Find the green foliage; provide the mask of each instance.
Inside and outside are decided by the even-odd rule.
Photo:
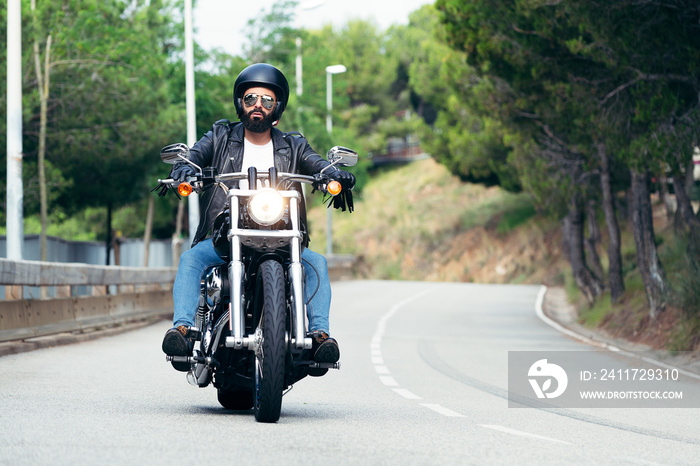
[[[472,67],[470,71],[481,84],[472,94],[479,117],[496,119],[492,127],[499,129],[502,146],[500,160],[508,164],[515,179],[538,200],[538,206],[559,216],[574,193],[584,188],[589,157],[587,153],[593,142],[595,127],[591,125],[590,109],[595,107],[595,97],[575,78],[584,72],[591,78],[601,68],[574,57],[570,49],[577,49],[581,31],[559,7],[526,1],[495,3],[484,1],[474,1],[467,4],[447,0],[437,2],[436,7],[441,11],[448,43],[454,48],[465,52]]]
[[[580,310],[579,315],[579,322],[588,327],[597,327],[601,325],[605,319],[613,310],[610,304],[609,293],[608,296],[604,296],[605,299],[598,300],[590,307]]]
[[[672,301],[674,305],[683,310],[687,318],[700,318],[700,259],[689,245],[687,238],[676,238],[667,242],[665,248],[662,249],[663,260],[670,279],[669,283],[672,290]]]
[[[508,210],[504,211],[498,223],[496,230],[498,234],[503,234],[511,232],[519,226],[524,224],[536,215],[536,210],[529,196],[521,196],[518,201]]]
[[[36,37],[41,50],[49,33],[52,37],[49,125],[46,158],[49,168],[51,222],[60,222],[86,208],[112,206],[117,213],[120,206],[143,205],[148,191],[168,170],[157,159],[158,149],[169,142],[185,141],[185,113],[182,6],[173,0],[48,1],[38,2],[34,17],[29,12],[29,0],[23,1],[24,44],[31,44]],[[356,148],[361,154],[360,164],[350,170],[358,177],[357,196],[369,178],[372,154],[384,153],[391,138],[409,138],[419,134],[431,107],[410,85],[410,69],[419,64],[410,44],[396,38],[401,35],[421,37],[428,49],[437,43],[423,27],[435,23],[435,15],[423,14],[422,22],[381,32],[373,22],[353,21],[336,30],[330,24],[315,30],[295,30],[292,26],[295,1],[280,1],[249,23],[249,40],[244,57],[232,57],[219,50],[205,52],[195,45],[197,134],[205,133],[214,121],[224,118],[237,120],[230,95],[234,78],[243,67],[254,61],[267,61],[279,67],[289,79],[293,94],[279,128],[286,131],[301,131],[320,154],[336,144]],[[38,126],[38,100],[33,69],[32,47],[24,46],[25,94],[25,214],[29,219],[36,211],[36,161]],[[333,135],[326,132],[326,66],[342,62],[349,71],[333,77]],[[175,200],[161,198],[156,204],[156,233],[161,236],[174,227]],[[295,57],[297,36],[302,39],[304,84],[302,98],[296,97]],[[120,223],[134,219],[126,215],[123,221],[115,217],[115,228],[125,231],[140,231]],[[430,58],[435,55],[429,50],[421,56]]]
[[[678,8],[656,2],[647,2],[641,6],[635,1],[597,2],[535,2],[528,0],[509,2],[438,0],[436,7],[441,12],[447,41],[453,49],[465,52],[474,75],[494,81],[495,86],[480,98],[471,92],[498,120],[509,138],[514,134],[529,148],[521,152],[517,144],[505,144],[513,149],[508,159],[516,168],[524,187],[542,201],[556,199],[565,203],[577,191],[584,191],[597,164],[590,147],[602,140],[631,168],[640,169],[648,164],[657,169],[664,162],[688,162],[690,141],[697,138],[697,70],[691,67],[698,64],[698,6],[692,1],[678,1]],[[570,189],[563,191],[556,187],[564,184]],[[499,105],[490,105],[496,98]]]
[[[77,241],[105,241],[105,236],[104,225],[106,221],[106,211],[102,208],[87,208],[69,217],[61,213],[54,213],[51,217],[47,230],[47,235]],[[41,230],[40,222],[38,216],[30,216],[25,218],[24,226],[25,234],[40,234]]]
[[[445,31],[439,22],[433,5],[427,5],[411,14],[409,27],[395,29],[389,43],[400,59],[400,69],[407,69],[410,96],[417,112],[427,124],[419,133],[423,147],[464,181],[479,182],[489,185],[499,184],[514,191],[520,190],[520,184],[508,161],[509,149],[504,142],[505,135],[502,125],[490,116],[493,97],[497,92],[492,82],[487,79],[481,79],[466,62],[466,55],[460,51],[452,49],[446,44]]]
[[[297,0],[280,0],[272,5],[269,11],[262,11],[261,14],[249,20],[245,30],[246,35],[250,40],[244,48],[246,59],[251,63],[266,62],[275,63],[288,62],[296,51],[295,38],[295,31],[292,26],[294,11],[298,4]]]
[[[121,1],[76,1],[67,2],[37,2],[36,10],[32,13],[25,2],[23,18],[31,21],[32,27],[23,27],[25,44],[37,43],[44,62],[46,41],[50,34],[52,41],[49,59],[50,75],[48,127],[46,158],[53,170],[48,175],[48,183],[61,188],[53,193],[49,209],[70,214],[90,206],[124,205],[142,198],[147,194],[151,175],[163,137],[170,138],[183,118],[183,112],[171,106],[167,82],[163,79],[169,66],[166,43],[171,40],[172,7],[169,1],[134,1],[129,7]],[[25,167],[28,174],[33,175],[38,139],[38,100],[34,73],[25,83]],[[24,46],[23,69],[34,71],[33,49]],[[25,194],[31,201],[35,196],[36,182],[33,177],[28,180]],[[27,205],[29,215],[36,204],[30,201]]]

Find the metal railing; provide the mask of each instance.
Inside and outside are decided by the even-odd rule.
[[[105,266],[71,263],[54,263],[35,261],[16,261],[0,258],[0,284],[5,286],[5,299],[0,302],[0,341],[16,340],[64,332],[82,331],[172,314],[172,286],[176,273],[176,268],[152,268]],[[39,299],[26,299],[24,292],[26,286],[37,287],[42,291]],[[75,287],[91,287],[90,295],[76,296]],[[48,291],[50,287],[55,288],[50,299]]]
[[[177,271],[176,267],[145,268],[141,267],[103,266],[75,263],[56,263],[24,260],[18,261],[0,258],[0,287],[4,287],[5,293],[4,300],[0,299],[0,342],[38,337],[65,332],[79,332],[161,317],[171,317],[173,312],[172,287]],[[327,257],[331,281],[352,278],[355,259],[352,255],[334,255]],[[39,289],[39,298],[29,291]]]

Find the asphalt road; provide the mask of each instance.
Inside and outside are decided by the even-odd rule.
[[[697,464],[700,457],[700,422],[697,409],[608,409],[568,408],[546,409],[508,407],[508,351],[588,351],[592,348],[558,332],[536,317],[535,304],[540,287],[410,282],[356,281],[333,283],[332,333],[340,343],[342,368],[323,377],[302,379],[283,399],[281,420],[275,424],[257,424],[251,412],[225,411],[217,402],[215,388],[194,388],[165,361],[159,345],[169,322],[86,342],[0,357],[0,464],[150,464],[378,464]],[[697,389],[700,381],[690,379],[684,386]],[[619,362],[621,356],[610,353],[610,364]]]

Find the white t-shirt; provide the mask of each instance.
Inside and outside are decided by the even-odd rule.
[[[274,166],[274,152],[272,140],[270,140],[266,145],[257,145],[250,142],[246,139],[244,139],[244,154],[241,171],[247,173],[247,169],[254,166],[260,173],[262,171],[267,172],[270,167]],[[248,180],[239,180],[239,187],[242,189],[248,189]],[[258,187],[261,187],[261,181],[258,179]],[[269,182],[266,182],[265,186],[269,186]]]

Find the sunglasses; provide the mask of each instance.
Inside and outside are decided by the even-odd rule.
[[[261,95],[253,93],[248,93],[243,98],[244,105],[249,107],[254,106],[257,102],[259,97],[263,107],[268,110],[273,108],[276,100],[272,97],[267,95]]]

